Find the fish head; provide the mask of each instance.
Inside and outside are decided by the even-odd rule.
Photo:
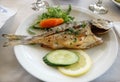
[[[107,20],[103,19],[94,19],[90,21],[91,29],[94,34],[103,34],[108,32],[109,30],[110,29],[114,26],[113,25],[112,21]]]

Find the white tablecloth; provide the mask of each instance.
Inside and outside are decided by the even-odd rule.
[[[41,82],[41,81],[34,77],[24,70],[20,64],[18,62],[14,54],[13,47],[11,47],[3,48],[2,45],[4,40],[1,36],[0,39],[0,82]],[[1,4],[5,6],[12,9],[17,9],[17,14],[13,17],[9,19],[3,27],[3,28],[0,29],[0,35],[4,33],[15,33],[15,32],[19,25],[23,20],[34,12],[31,8],[30,9],[31,5],[35,0],[0,0],[0,4]],[[104,74],[98,78],[92,81],[93,82],[120,82],[120,70],[119,72],[120,66],[120,47],[119,49],[118,56],[116,60],[110,69]],[[120,21],[120,8],[116,7],[112,2],[111,0],[104,0],[103,3],[109,10],[109,12],[107,14],[103,15],[101,15],[107,19],[115,21]],[[88,5],[95,2],[95,0],[46,0],[52,5],[63,5],[70,4],[81,7],[88,8]],[[119,43],[120,41],[118,37]]]

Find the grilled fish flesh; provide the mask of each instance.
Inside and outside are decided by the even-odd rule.
[[[3,38],[4,37],[8,39],[8,42],[5,43],[4,46],[14,45],[18,45],[33,44],[39,44],[45,47],[48,47],[53,49],[66,48],[81,49],[85,49],[90,48],[92,47],[100,44],[104,42],[103,41],[102,38],[95,36],[98,34],[103,34],[107,32],[110,28],[109,23],[110,25],[110,22],[102,19],[97,19],[95,20],[88,20],[79,22],[75,22],[71,23],[71,26],[68,22],[66,25],[66,23],[62,25],[52,28],[53,29],[48,32],[47,30],[45,33],[44,33],[40,35],[30,36],[14,35],[7,34],[3,34]],[[67,24],[69,24],[68,26],[70,27],[66,27]],[[106,23],[103,23],[104,22]]]

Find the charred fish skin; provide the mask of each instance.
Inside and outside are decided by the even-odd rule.
[[[46,37],[43,39],[42,40],[44,41],[41,41],[42,44],[53,49],[65,48],[80,49],[85,49],[90,48],[99,44],[103,43],[103,40],[102,39],[95,36],[90,30],[89,24],[88,26],[87,26],[84,28],[80,30],[80,34],[76,35],[67,33],[65,35],[65,32],[59,33]]]
[[[45,37],[40,40],[39,38],[39,40],[35,40],[34,42],[36,41],[41,41],[40,43],[44,45],[53,49],[66,48],[82,49],[85,49],[90,48],[94,46],[102,43],[103,42],[101,38],[96,37],[91,31],[90,26],[88,23],[84,28],[82,27],[76,28],[70,29],[72,30],[67,30],[63,32],[58,33]],[[77,30],[78,34],[76,36],[76,32]],[[39,42],[35,42],[37,43]],[[75,31],[72,31],[73,30]]]

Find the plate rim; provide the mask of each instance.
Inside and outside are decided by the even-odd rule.
[[[116,48],[117,48],[116,50],[116,53],[115,53],[116,55],[114,56],[114,59],[112,60],[112,63],[106,68],[106,70],[104,70],[105,71],[100,74],[100,75],[97,76],[94,78],[88,81],[91,81],[95,79],[96,79],[105,73],[112,65],[113,64],[117,57],[117,54],[118,54],[118,40],[117,37],[113,29],[112,29],[112,31],[116,40],[115,41],[116,41],[116,44],[117,45]],[[30,71],[24,66],[23,63],[21,63],[21,60],[19,60],[19,57],[16,55],[17,54],[17,49],[16,46],[14,48],[15,55],[17,59],[21,66],[22,66],[26,71],[35,77],[37,78],[44,81],[47,81],[47,80],[38,77],[38,76],[35,75],[35,74],[31,73],[31,71]],[[98,18],[102,18],[101,16],[98,15],[91,12],[88,9],[85,8],[79,7],[78,6],[72,6],[73,10],[78,10],[78,11],[82,10],[83,11],[84,10],[87,14],[90,15],[92,14],[95,15],[95,19],[98,16]],[[18,29],[16,30],[15,35],[17,32],[21,28],[21,26],[26,19],[19,25]],[[67,7],[66,5],[61,5],[63,9],[64,7]],[[33,14],[36,14],[36,13],[31,14],[33,15]],[[27,19],[30,17],[31,15]],[[87,11],[87,12],[86,12]],[[38,12],[37,12],[38,13]],[[49,82],[50,82],[50,81]]]

